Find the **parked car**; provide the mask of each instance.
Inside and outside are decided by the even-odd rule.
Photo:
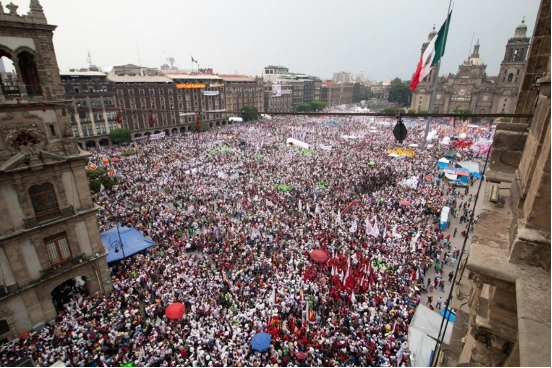
[[[455,187],[467,187],[468,185],[469,184],[465,183],[459,179],[455,179],[457,180],[453,180],[452,183],[454,186]]]

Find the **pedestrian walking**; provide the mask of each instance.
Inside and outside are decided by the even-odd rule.
[[[438,310],[439,309],[440,310],[442,306],[442,299],[443,298],[439,297],[436,302],[436,306]]]
[[[457,228],[455,227],[453,235],[453,237],[455,237],[457,233]]]
[[[448,274],[448,278],[449,282],[452,282],[454,276],[454,272],[452,271]]]

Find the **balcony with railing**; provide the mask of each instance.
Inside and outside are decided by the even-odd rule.
[[[7,99],[12,99],[22,97],[23,93],[27,93],[25,94],[29,97],[43,96],[43,89],[41,85],[24,85],[22,86],[10,84],[11,85],[1,85],[1,89],[3,96]]]
[[[75,213],[73,206],[69,206],[64,208],[55,210],[50,212],[46,214],[42,214],[38,216],[24,219],[24,228],[29,229],[52,222],[61,219],[70,217],[76,214]]]
[[[75,257],[64,263],[56,265],[48,269],[42,270],[40,271],[41,275],[41,279],[47,278],[55,275],[63,273],[88,260],[88,258],[84,252],[80,255]]]

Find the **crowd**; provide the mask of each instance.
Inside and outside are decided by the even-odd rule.
[[[326,118],[274,117],[266,124],[253,123],[220,127],[204,133],[190,133],[134,143],[126,147],[103,147],[92,153],[91,161],[101,168],[104,156],[115,169],[118,184],[94,196],[100,208],[98,216],[101,232],[119,223],[139,230],[157,245],[111,266],[113,291],[107,295],[76,295],[60,307],[56,323],[0,349],[0,362],[3,366],[30,353],[39,366],[48,366],[59,360],[73,366],[97,365],[118,366],[404,366],[408,365],[407,328],[421,296],[427,270],[453,257],[437,221],[443,205],[466,207],[453,187],[438,178],[436,163],[443,151],[443,147],[418,148],[413,156],[391,157],[385,151],[398,146],[389,127],[370,131],[367,117],[341,117],[328,124]],[[256,353],[249,344],[251,337],[262,330],[272,335],[270,349]],[[186,305],[185,315],[176,320],[166,318],[165,308],[176,301]],[[411,127],[406,142],[420,142],[424,126]],[[313,145],[310,149],[285,146],[289,136]],[[330,260],[317,264],[309,253],[316,248],[325,252]],[[124,158],[122,152],[133,148],[136,153]]]

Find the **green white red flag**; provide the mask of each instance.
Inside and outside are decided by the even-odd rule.
[[[429,43],[421,57],[418,64],[410,85],[410,89],[414,91],[419,83],[429,74],[432,67],[436,65],[444,54],[452,11],[451,11],[446,20],[441,27],[438,32]]]

